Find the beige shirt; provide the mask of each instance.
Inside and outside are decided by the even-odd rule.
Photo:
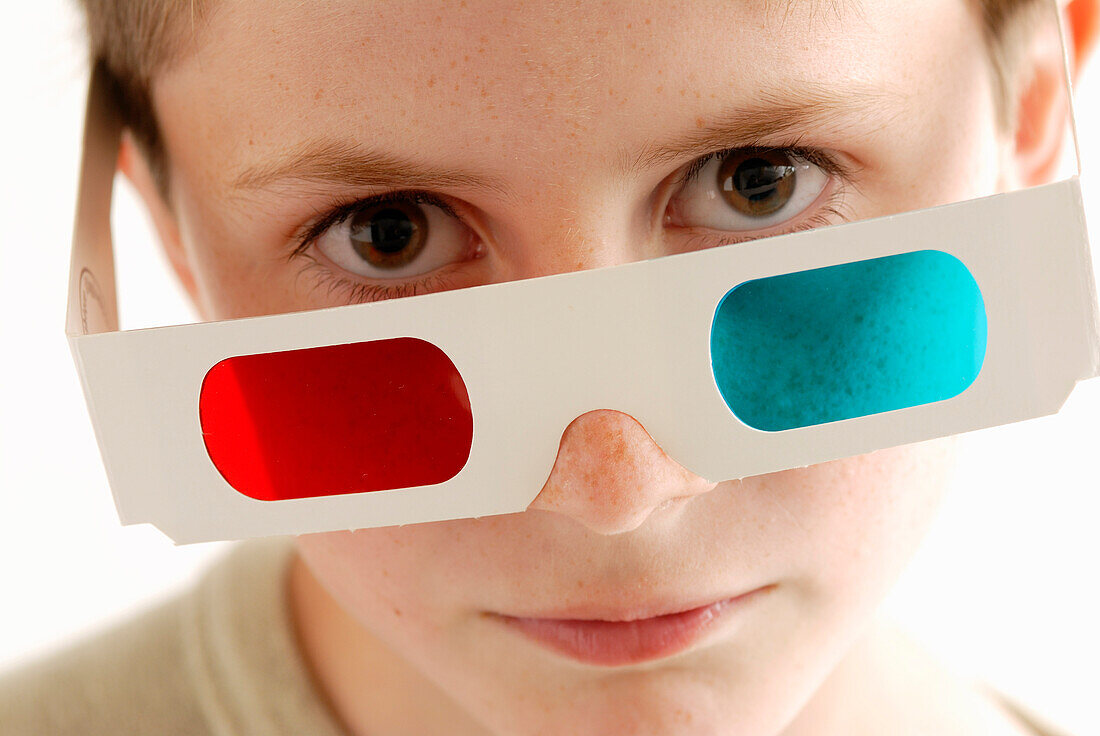
[[[288,537],[240,543],[226,558],[211,568],[191,591],[78,645],[0,677],[0,733],[4,736],[135,736],[140,733],[167,736],[346,736],[315,689],[294,639],[286,597],[286,574],[292,546]],[[1056,736],[1021,715],[1040,736]]]
[[[287,538],[240,543],[226,558],[211,568],[191,591],[81,644],[0,679],[0,733],[4,736],[41,736],[45,735],[122,736],[153,734],[160,736],[345,736],[317,694],[295,642],[286,597],[286,572],[292,547]]]

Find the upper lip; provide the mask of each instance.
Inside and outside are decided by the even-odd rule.
[[[548,609],[496,614],[504,617],[530,619],[621,622],[637,621],[686,612],[760,591],[773,589],[775,584],[743,589],[737,592],[712,594],[685,600],[682,593],[669,595],[638,595],[637,591],[609,597],[616,603],[596,603],[590,601]],[[602,591],[602,595],[607,595],[607,591]]]

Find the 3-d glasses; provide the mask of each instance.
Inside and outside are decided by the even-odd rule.
[[[704,478],[726,481],[1055,413],[1078,381],[1100,374],[1100,321],[1077,177],[970,201],[606,268],[308,312],[118,332],[109,213],[121,126],[102,71],[94,71],[90,85],[66,328],[122,522],[152,522],[178,543],[373,527],[524,511],[550,475],[564,427],[588,410],[616,409],[636,418],[670,457]]]

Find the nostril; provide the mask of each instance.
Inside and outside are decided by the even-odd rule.
[[[668,499],[655,508],[654,511],[657,512],[668,511],[683,505],[691,498],[698,494],[691,493]],[[717,485],[712,483],[708,486],[711,486],[706,490],[711,490]]]

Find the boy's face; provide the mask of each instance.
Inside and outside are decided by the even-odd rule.
[[[828,2],[620,2],[294,3],[221,0],[194,53],[157,80],[154,97],[170,161],[175,226],[165,239],[205,318],[229,318],[340,305],[350,301],[523,278],[627,262],[791,230],[921,208],[992,192],[1011,175],[1001,170],[990,80],[980,28],[963,0]],[[841,655],[910,556],[932,515],[950,464],[950,441],[933,442],[735,482],[708,484],[662,453],[640,425],[621,413],[603,410],[579,417],[564,433],[555,469],[529,512],[500,517],[307,536],[297,542],[313,574],[358,622],[482,723],[512,733],[616,733],[771,733],[789,720]],[[557,619],[631,619],[692,608],[756,590],[701,634],[668,649],[643,641],[624,655],[619,641],[565,642],[582,630]],[[772,187],[762,200],[718,189],[718,167],[766,177],[792,162],[800,167],[794,196]],[[336,207],[396,190],[426,192],[430,199],[346,212],[345,223],[325,216]],[[797,147],[763,169],[745,146]],[[554,646],[519,631],[507,617],[537,618]],[[383,234],[387,223],[416,223],[427,240]],[[709,153],[720,153],[692,183],[679,182],[687,167]],[[316,239],[299,249],[299,238],[312,228]]]

